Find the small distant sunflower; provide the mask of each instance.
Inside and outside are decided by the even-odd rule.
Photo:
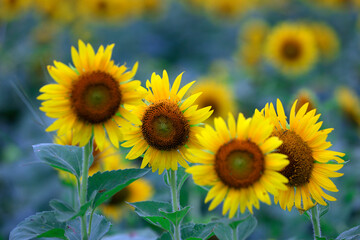
[[[318,48],[320,55],[326,60],[333,60],[338,55],[340,46],[339,39],[336,33],[333,28],[332,28],[328,25],[324,23],[313,23],[309,25],[311,29],[315,39],[317,48]]]
[[[289,165],[282,169],[281,172],[289,181],[287,190],[279,191],[279,195],[275,197],[275,202],[280,204],[281,208],[285,210],[287,208],[290,212],[294,204],[298,209],[307,210],[314,205],[313,200],[322,205],[327,205],[323,198],[332,201],[336,201],[335,198],[325,193],[323,189],[333,192],[339,191],[334,184],[329,178],[339,177],[344,174],[336,172],[343,167],[343,160],[340,158],[346,154],[339,152],[327,150],[332,144],[326,141],[327,136],[334,129],[329,129],[319,130],[323,122],[317,122],[321,114],[316,115],[316,109],[306,113],[308,103],[306,104],[296,113],[294,112],[298,101],[295,101],[291,109],[290,116],[290,120],[288,125],[281,101],[277,99],[277,114],[272,103],[266,105],[263,112],[266,118],[270,119],[275,126],[273,136],[277,136],[284,143],[278,148],[278,152],[287,155],[290,162]]]
[[[318,53],[314,37],[310,29],[303,24],[293,23],[282,23],[274,28],[268,35],[265,45],[265,56],[269,62],[285,74],[291,76],[295,76],[307,73],[313,68],[318,58]]]
[[[118,150],[114,147],[113,147],[109,141],[105,140],[104,144],[104,148],[101,152],[97,145],[96,141],[94,141],[93,146],[93,162],[89,169],[89,176],[91,176],[97,172],[116,170],[123,168],[125,168],[126,165]],[[61,145],[72,145],[73,140],[73,135],[71,131],[70,131],[65,134],[55,137],[54,142]],[[60,178],[66,183],[71,184],[75,184],[76,182],[75,176],[67,172],[59,170],[59,174]]]
[[[145,153],[141,166],[143,168],[149,164],[154,172],[159,169],[159,175],[166,169],[177,170],[179,164],[187,169],[188,165],[183,156],[187,154],[188,148],[198,146],[198,142],[195,136],[203,129],[198,125],[209,118],[213,111],[210,111],[211,106],[199,109],[198,106],[193,104],[201,93],[194,94],[186,99],[182,99],[185,94],[195,81],[191,82],[180,89],[182,73],[176,78],[170,91],[168,74],[164,69],[162,78],[154,72],[151,77],[151,81],[147,81],[146,85],[148,89],[148,93],[145,99],[146,103],[134,109],[134,112],[141,120],[140,124],[136,124],[132,127],[130,127],[124,131],[124,139],[127,141],[121,145],[124,147],[133,147],[126,157],[127,159],[135,159]]]
[[[144,179],[139,179],[124,188],[114,195],[110,199],[107,203],[100,205],[100,210],[106,217],[111,219],[116,222],[118,222],[125,217],[127,212],[133,209],[133,208],[129,206],[126,202],[130,202],[130,203],[134,202],[145,201],[151,199],[154,194],[154,189],[150,182]]]
[[[88,143],[93,132],[94,138],[100,150],[104,149],[106,132],[113,146],[118,147],[122,136],[118,125],[123,126],[130,124],[124,119],[137,123],[141,122],[131,113],[122,106],[125,104],[140,104],[145,91],[140,85],[141,81],[129,81],[136,73],[138,64],[136,63],[131,71],[126,72],[127,68],[124,65],[120,66],[115,65],[111,58],[112,50],[114,45],[107,46],[105,49],[101,45],[96,55],[90,43],[86,45],[81,41],[79,41],[79,53],[73,46],[72,51],[72,57],[75,68],[71,67],[59,62],[54,61],[55,67],[48,65],[48,70],[51,76],[58,83],[45,85],[39,91],[43,93],[37,99],[44,100],[40,109],[45,112],[47,116],[58,119],[45,130],[52,131],[58,130],[60,136],[69,131],[73,131],[73,145],[79,144],[82,147]]]
[[[0,0],[0,20],[11,20],[19,16],[27,10],[29,9],[30,5],[30,0]]]
[[[55,20],[58,22],[62,22],[66,23],[69,22],[74,19],[75,15],[75,11],[72,11],[73,7],[73,1],[67,0],[50,0],[52,1],[44,0],[34,0],[33,3],[34,6],[37,11],[44,15],[44,17],[48,19]]]
[[[197,99],[196,104],[201,108],[211,106],[211,110],[213,110],[213,114],[211,116],[206,122],[208,123],[212,123],[215,117],[226,117],[229,112],[234,113],[236,108],[236,103],[232,92],[230,88],[223,83],[218,83],[213,79],[206,77],[201,79],[200,79],[194,87],[191,92],[194,93],[202,93],[200,97]]]
[[[296,95],[297,100],[298,98],[298,104],[296,105],[295,112],[296,114],[300,109],[301,107],[307,103],[308,105],[307,112],[311,111],[311,110],[315,109],[315,97],[311,91],[307,89],[300,89]]]
[[[223,216],[230,210],[229,218],[232,218],[240,206],[240,210],[243,214],[246,208],[253,214],[253,206],[258,209],[259,207],[259,200],[270,205],[271,201],[268,192],[272,194],[277,194],[278,190],[286,190],[287,179],[278,172],[290,162],[286,159],[286,155],[274,152],[283,142],[276,137],[270,137],[274,126],[257,111],[252,118],[245,119],[243,115],[240,113],[236,124],[233,114],[229,114],[228,123],[228,127],[222,118],[215,118],[214,122],[215,130],[207,124],[198,138],[202,148],[190,149],[188,158],[192,161],[201,165],[192,166],[185,171],[193,175],[194,182],[199,185],[207,185],[212,186],[207,195],[205,202],[212,200],[209,210],[213,209],[225,199],[223,207]]]
[[[244,0],[208,0],[203,3],[206,9],[212,14],[218,17],[225,18],[237,18],[244,15],[251,10],[254,4],[250,1]]]
[[[336,91],[335,96],[336,94],[336,99],[341,109],[349,119],[355,123],[359,126],[360,126],[360,101],[358,96],[356,92],[351,89],[347,87],[339,87]]]

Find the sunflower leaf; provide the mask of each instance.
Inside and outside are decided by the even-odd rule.
[[[355,227],[354,227],[341,233],[336,239],[337,240],[355,240],[360,238],[360,225]]]
[[[190,210],[190,206],[188,206],[178,211],[170,212],[168,212],[162,209],[159,209],[159,213],[173,223],[175,226],[181,223],[184,218],[189,211]]]
[[[183,185],[187,179],[187,178],[191,175],[185,172],[185,168],[181,167],[180,165],[177,171],[177,187],[178,191],[180,191]]]
[[[165,217],[160,213],[159,209],[162,209],[167,211],[171,211],[172,207],[170,203],[165,202],[149,201],[142,201],[144,202],[127,203],[130,205],[135,208],[135,212],[141,217],[152,224],[161,228],[167,231],[172,231],[172,223]]]
[[[74,146],[68,146],[49,143],[45,143],[43,144],[33,145],[33,149],[35,154],[40,160],[42,162],[48,164],[53,167],[73,174],[79,179],[81,175],[82,171],[82,148]]]
[[[142,177],[149,172],[149,169],[125,169],[121,170],[102,172],[98,172],[89,178],[88,187],[88,198],[92,203],[92,208],[94,209],[104,202],[109,199],[118,192],[136,180]]]
[[[238,235],[238,239],[246,239],[255,229],[257,225],[257,221],[255,217],[252,215],[248,215],[247,217],[240,219],[230,220],[229,222],[225,221],[222,221],[217,224],[214,230],[215,235],[220,239],[227,239],[231,240],[232,238],[232,233],[233,229],[237,229]]]
[[[18,224],[16,228],[11,231],[9,239],[12,240],[25,240],[44,237],[53,238],[57,238],[67,240],[68,238],[64,236],[66,224],[58,222],[53,211],[44,211],[46,212],[41,212],[27,218],[25,220]]]
[[[92,202],[88,202],[81,206],[80,209],[76,210],[66,203],[60,200],[55,199],[50,201],[50,207],[54,209],[56,219],[61,222],[65,222],[73,219],[79,216],[81,216],[85,214],[91,203]]]
[[[203,224],[187,223],[188,224],[183,224],[181,230],[181,234],[182,238],[187,240],[190,239],[206,239],[211,236],[211,235],[213,232],[216,225],[216,223]]]
[[[111,224],[106,218],[102,216],[97,214],[93,214],[93,216],[91,224],[91,231],[90,235],[88,239],[91,240],[98,240],[102,239],[109,230],[110,230]],[[81,240],[81,233],[80,218],[76,218],[68,222],[66,228],[65,232],[65,236],[70,240]],[[89,225],[90,215],[91,214],[87,215],[87,225]]]

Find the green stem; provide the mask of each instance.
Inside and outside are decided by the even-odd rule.
[[[90,236],[92,224],[93,215],[95,211],[95,210],[94,208],[91,212],[89,223],[88,230],[88,235]]]
[[[174,212],[180,210],[179,196],[178,194],[176,182],[176,171],[171,170],[169,171],[168,172],[168,180],[170,185],[172,200],[172,204],[173,210]],[[180,225],[180,223],[176,224],[175,223],[175,227],[174,240],[181,240]]]
[[[83,148],[82,163],[83,163],[82,168],[82,173],[80,189],[80,207],[86,203],[87,199],[87,194],[88,176],[89,164],[90,154],[92,154],[93,150],[93,139],[91,138],[87,145],[86,144]],[[86,240],[88,239],[86,217],[86,212],[81,218],[81,226],[82,240]]]
[[[321,233],[320,218],[318,210],[318,205],[317,205],[311,208],[311,219],[313,227],[314,233],[314,239],[316,239],[316,237],[321,237]]]
[[[237,227],[232,229],[233,236],[233,240],[238,240],[238,225]],[[240,217],[240,212],[238,209],[236,216],[239,220]]]

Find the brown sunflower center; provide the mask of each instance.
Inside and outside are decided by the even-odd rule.
[[[264,169],[264,158],[263,154],[259,148],[255,143],[248,141],[237,140],[233,140],[228,143],[220,147],[216,154],[215,167],[217,174],[223,183],[230,187],[237,188],[245,188],[251,185],[259,179],[263,173]]]
[[[160,102],[150,105],[147,109],[142,119],[142,132],[145,139],[149,145],[159,150],[164,150],[169,151],[177,149],[185,144],[188,138],[190,130],[190,127],[188,122],[183,115],[177,104],[168,100],[165,100]]]
[[[301,48],[300,44],[297,41],[289,40],[285,42],[282,47],[282,52],[284,57],[289,60],[295,60],[300,56],[301,52]]]
[[[283,141],[283,144],[278,148],[278,152],[287,155],[290,163],[281,172],[289,181],[288,185],[298,187],[296,186],[301,186],[309,182],[313,168],[314,164],[314,160],[312,156],[312,151],[308,145],[302,140],[300,136],[293,131],[287,130],[283,131],[278,131],[273,134]]]
[[[213,112],[212,117],[217,116],[218,116],[219,104],[215,99],[211,98],[204,98],[203,100],[202,98],[202,103],[198,105],[201,105],[200,108],[211,106],[212,108],[210,109],[214,111]]]
[[[82,74],[72,88],[71,99],[72,106],[79,119],[92,124],[102,123],[110,119],[117,111],[121,102],[121,93],[117,82],[109,73],[98,71]]]
[[[107,205],[118,205],[124,203],[124,201],[126,201],[130,195],[130,191],[128,187],[125,187],[114,195],[112,196],[109,202],[107,202]]]

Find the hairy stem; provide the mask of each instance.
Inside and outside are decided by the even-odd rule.
[[[318,205],[317,205],[311,208],[311,219],[313,227],[314,233],[314,239],[316,239],[316,237],[321,237],[321,230],[320,221],[320,217],[318,209]]]
[[[180,206],[179,197],[177,189],[176,178],[176,171],[170,170],[168,172],[168,179],[171,191],[172,201],[172,207],[174,212],[180,210]],[[176,224],[175,223],[175,227],[174,240],[181,240],[180,225],[180,223]]]

